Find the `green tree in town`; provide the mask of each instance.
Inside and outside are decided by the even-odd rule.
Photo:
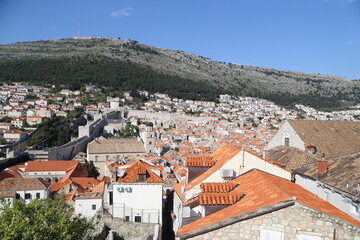
[[[85,162],[84,167],[87,174],[87,177],[97,178],[100,174],[95,166],[94,167],[93,161],[89,161],[85,160]]]
[[[41,240],[45,239],[60,240],[69,240],[82,239],[88,232],[94,228],[92,220],[88,220],[88,219],[79,215],[75,216],[74,217],[72,208],[67,204],[63,198],[53,199],[48,198],[44,199],[35,199],[27,205],[17,200],[14,201],[13,205],[3,203],[0,209],[0,239],[5,240]]]

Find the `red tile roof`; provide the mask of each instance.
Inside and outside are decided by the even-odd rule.
[[[29,161],[25,170],[27,172],[31,172],[50,171],[65,171],[75,166],[80,162],[78,161]]]
[[[210,167],[216,164],[216,161],[210,159],[208,160],[188,160],[190,159],[186,160],[186,166],[189,167]]]
[[[56,182],[52,183],[50,190],[53,194],[53,192],[57,192],[69,185],[71,182],[70,180],[66,180],[68,181]]]
[[[51,186],[50,185],[51,183],[39,178],[7,178],[0,182],[0,191],[5,191],[24,190],[44,190]]]
[[[232,145],[226,144],[224,144],[217,148],[215,152],[211,154],[212,160],[216,160],[216,164],[209,168],[209,169],[199,176],[191,181],[191,182],[187,184],[186,189],[187,190],[188,190],[199,184],[216,171],[238,153],[241,151],[241,148]]]
[[[21,178],[21,175],[11,170],[8,170],[0,172],[0,181],[4,180],[6,178]]]
[[[141,174],[145,174],[146,176],[146,183],[162,183],[163,179],[152,171],[153,170],[159,170],[162,168],[159,166],[153,166],[143,161],[139,160],[136,161],[132,163],[130,163],[128,168],[122,170],[126,170],[124,176],[118,179],[118,182],[131,182],[133,183],[138,182],[138,175]],[[124,165],[119,165],[122,166]]]
[[[245,194],[237,193],[233,193],[235,194],[229,193],[200,193],[199,196],[200,204],[203,205],[230,205],[235,203],[241,199],[244,195]]]
[[[175,192],[176,192],[182,202],[184,199],[183,191],[182,190],[185,185],[186,179],[184,179],[178,183],[173,186],[175,187],[173,187]]]
[[[209,227],[216,223],[218,224],[232,217],[239,216],[251,212],[255,212],[261,208],[274,205],[281,202],[290,201],[296,199],[295,201],[306,206],[337,218],[349,223],[360,228],[360,222],[343,212],[324,200],[315,196],[314,194],[306,190],[300,186],[290,181],[269,174],[256,169],[254,169],[230,181],[229,183],[234,184],[232,183],[240,184],[231,192],[241,194],[246,194],[239,201],[214,213],[208,215],[182,227],[178,231],[178,236],[190,233],[204,227]]]
[[[209,193],[224,193],[229,192],[235,188],[235,187],[239,185],[236,183],[232,183],[228,182],[224,183],[214,183],[211,182],[207,183],[202,183],[201,186],[201,191],[204,193],[208,192]]]

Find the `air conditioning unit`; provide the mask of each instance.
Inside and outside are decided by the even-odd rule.
[[[232,169],[222,169],[221,172],[221,177],[226,178],[230,178],[234,177],[234,170]]]
[[[124,188],[122,187],[118,187],[117,190],[119,192],[124,192]]]

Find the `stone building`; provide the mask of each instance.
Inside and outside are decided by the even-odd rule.
[[[360,152],[360,146],[358,143],[360,140],[360,122],[338,121],[299,120],[289,120],[280,128],[278,132],[269,142],[266,147],[266,149],[271,149],[280,146],[294,147],[307,152],[318,158],[329,159]]]
[[[144,147],[143,143],[135,139],[107,139],[103,137],[99,137],[94,140],[88,144],[87,149],[87,161],[93,161],[94,165],[98,168],[99,171],[102,175],[104,173],[105,163],[106,160],[112,158],[121,160],[120,159],[125,157],[136,156],[146,153]]]
[[[229,239],[264,240],[285,240],[290,239],[309,240],[330,240],[335,239],[360,240],[360,222],[308,191],[288,180],[254,169],[226,183],[206,183],[201,186],[201,194],[186,203],[198,212],[198,216],[188,220],[187,224],[181,227],[177,233],[177,239],[217,239],[222,240]]]
[[[360,140],[360,122],[334,121],[294,120],[289,120],[269,142],[267,146],[268,150],[264,152],[264,158],[269,160],[278,162],[288,169],[294,172],[294,179],[296,183],[323,199],[329,202],[346,213],[360,221],[360,190],[359,186],[360,180],[360,146],[358,143]]]
[[[144,145],[146,153],[154,153],[155,151],[156,134],[154,130],[153,129],[153,123],[151,122],[147,122],[146,125],[145,130],[140,133],[140,136],[142,140],[144,143]]]

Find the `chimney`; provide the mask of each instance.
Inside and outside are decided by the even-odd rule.
[[[264,150],[263,153],[263,157],[265,160],[269,160],[269,156],[270,150]]]
[[[117,182],[117,172],[115,171],[116,172],[112,172],[112,182]]]
[[[324,160],[318,160],[318,175],[323,175],[327,173],[328,171],[328,162]]]

